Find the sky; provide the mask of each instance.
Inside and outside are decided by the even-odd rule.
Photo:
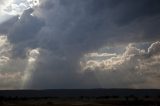
[[[0,89],[79,89],[102,88],[124,88],[141,89],[145,88],[150,89],[150,88],[159,89],[160,87],[160,18],[160,0],[0,0]]]

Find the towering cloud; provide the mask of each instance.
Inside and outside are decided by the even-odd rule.
[[[160,32],[159,28],[160,24],[160,13],[159,0],[143,0],[139,1],[131,0],[75,0],[42,0],[38,1],[30,0],[24,0],[24,3],[20,0],[15,0],[14,4],[17,4],[16,9],[11,8],[11,11],[14,10],[19,13],[20,17],[13,14],[13,17],[9,20],[0,24],[0,34],[3,34],[7,38],[10,45],[12,45],[12,49],[8,51],[9,57],[4,59],[12,65],[17,68],[12,71],[9,67],[9,63],[4,67],[8,67],[3,73],[14,72],[10,75],[17,75],[21,78],[18,79],[19,85],[12,86],[12,84],[2,88],[43,88],[88,88],[111,87],[148,87],[159,88],[158,83],[158,77],[154,77],[154,75],[159,75],[159,71],[157,67],[159,54],[159,43],[160,37],[159,36]],[[20,12],[18,12],[17,8],[21,8],[22,4],[27,6]],[[12,61],[17,61],[17,64],[12,63]],[[152,46],[148,47],[149,43]],[[15,76],[11,77],[16,79]]]

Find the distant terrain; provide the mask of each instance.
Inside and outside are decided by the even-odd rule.
[[[131,106],[160,106],[160,90],[156,89],[56,89],[52,90],[1,90],[0,93],[0,106]]]

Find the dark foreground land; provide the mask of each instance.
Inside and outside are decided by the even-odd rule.
[[[6,90],[0,91],[0,106],[160,106],[160,90],[149,89],[145,90],[143,89],[139,90],[131,89],[82,89],[69,89],[67,90],[61,89],[57,90]]]

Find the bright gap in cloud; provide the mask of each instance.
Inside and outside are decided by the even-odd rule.
[[[9,52],[11,51],[12,47],[12,46],[9,42],[7,38],[7,36],[1,35],[0,36],[0,67],[2,65],[6,65],[4,64],[8,63],[9,59],[10,61],[9,54],[10,56]]]
[[[30,8],[34,8],[38,6],[39,6],[40,2],[39,4],[39,0],[10,0],[2,7],[2,11],[6,14],[13,15],[21,15],[23,12],[24,11]]]

